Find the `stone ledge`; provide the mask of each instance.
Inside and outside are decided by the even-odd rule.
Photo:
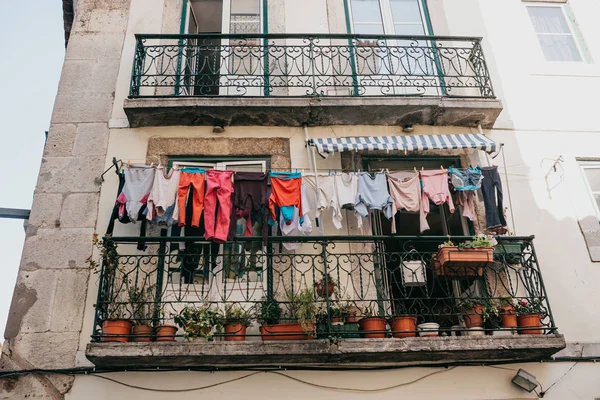
[[[388,339],[344,339],[334,343],[325,340],[264,342],[260,341],[191,343],[183,342],[159,343],[89,343],[86,349],[86,357],[98,367],[211,367],[220,368],[329,366],[353,367],[398,366],[417,363],[425,365],[432,364],[514,361],[532,361],[546,359],[565,347],[564,336],[558,335],[528,335],[509,337],[455,337]]]
[[[501,101],[496,99],[471,98],[423,97],[334,97],[312,98],[232,98],[224,97],[166,98],[143,98],[125,99],[124,108],[131,128],[152,126],[195,125],[211,126],[215,125],[232,126],[301,126],[305,124],[310,126],[333,125],[394,125],[401,126],[407,124],[424,125],[476,126],[479,121],[484,128],[491,128],[503,109]]]

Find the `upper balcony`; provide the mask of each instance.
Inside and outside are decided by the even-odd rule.
[[[531,237],[502,237],[494,248],[460,250],[455,247],[438,248],[448,237],[370,236],[321,237],[269,237],[266,247],[258,237],[241,237],[224,245],[207,242],[202,237],[105,238],[92,339],[85,354],[97,366],[235,368],[258,366],[318,366],[359,367],[421,364],[543,360],[566,346],[563,336],[557,333]],[[184,335],[213,337],[209,342],[186,341]],[[117,331],[106,322],[117,318],[125,330]],[[295,253],[284,250],[282,244],[299,243]],[[135,246],[141,239],[148,248],[138,252]],[[457,245],[471,238],[451,237]],[[137,325],[131,332],[131,321]]]
[[[136,35],[137,39],[129,97],[123,104],[131,127],[178,125],[255,125],[274,126],[359,125],[393,125],[420,124],[491,127],[502,110],[501,102],[496,99],[481,45],[481,38],[463,37],[360,35],[338,34],[249,34],[245,35],[201,34],[197,35]]]

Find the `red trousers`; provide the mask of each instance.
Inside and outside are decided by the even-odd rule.
[[[191,185],[194,189],[193,198],[189,200],[193,202],[192,207],[192,227],[199,227],[199,224],[203,208],[205,185],[205,177],[204,173],[197,173],[181,172],[178,190],[179,224],[179,226],[185,226],[186,216],[186,202]]]
[[[205,214],[204,218],[205,226],[205,238],[216,242],[223,243],[227,241],[229,231],[232,206],[233,186],[232,176],[234,172],[230,171],[207,170],[205,204]]]

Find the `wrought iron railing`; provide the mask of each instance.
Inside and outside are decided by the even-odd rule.
[[[240,340],[268,340],[269,329],[259,331],[259,326],[301,322],[302,332],[282,333],[277,338],[328,338],[421,336],[431,328],[416,327],[423,323],[440,324],[434,334],[445,335],[555,333],[556,329],[531,237],[501,237],[495,249],[477,262],[465,262],[463,256],[470,251],[450,248],[445,255],[438,254],[438,246],[449,238],[443,237],[406,237],[341,236],[337,237],[270,237],[266,246],[256,237],[243,238],[220,246],[198,238],[144,237],[146,251],[135,250],[140,238],[105,238],[99,270],[99,282],[92,341],[111,340],[103,329],[104,321],[122,319],[155,328],[146,330],[146,341],[155,340],[157,326],[172,324],[186,306],[225,311],[235,309],[244,313],[243,321],[249,326]],[[505,324],[502,315],[514,315],[509,306],[504,314],[498,310],[509,303],[518,305],[524,301],[542,318],[540,327],[514,326]],[[387,319],[374,333],[366,334],[358,321],[370,315]],[[223,319],[205,332],[218,340],[232,340],[236,332],[223,333],[216,327],[223,324]],[[416,317],[399,332],[392,318],[400,315]],[[299,248],[293,251],[286,250],[284,243],[288,243],[293,239]],[[127,332],[125,340],[137,340],[135,334]],[[180,325],[177,336],[183,336],[185,324]],[[279,308],[282,314],[270,312],[268,307]],[[452,237],[457,244],[469,239]],[[474,324],[476,318],[483,319],[484,324]],[[239,318],[229,314],[231,322]]]
[[[135,53],[129,97],[211,96],[248,97],[268,96],[281,97],[332,96],[434,96],[494,98],[494,92],[481,45],[481,38],[465,37],[357,35],[335,34],[200,34],[196,35],[136,35],[137,43]]]

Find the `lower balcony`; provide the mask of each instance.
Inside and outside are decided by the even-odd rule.
[[[219,34],[194,35],[136,35],[136,45],[129,97],[123,105],[131,127],[178,125],[263,125],[268,126],[369,125],[405,125],[409,124],[475,126],[479,123],[485,128],[491,128],[502,110],[502,104],[495,96],[481,45],[481,38],[425,36],[266,34],[229,35]]]
[[[566,346],[555,325],[531,237],[498,237],[495,247],[471,249],[468,237],[452,237],[455,246],[441,246],[448,237],[368,236],[324,237],[269,237],[265,245],[259,237],[243,237],[223,245],[206,242],[203,238],[164,237],[147,238],[106,238],[101,246],[102,260],[97,266],[100,277],[92,341],[85,354],[96,366],[147,367],[245,368],[264,366],[363,368],[377,366],[542,360]]]

